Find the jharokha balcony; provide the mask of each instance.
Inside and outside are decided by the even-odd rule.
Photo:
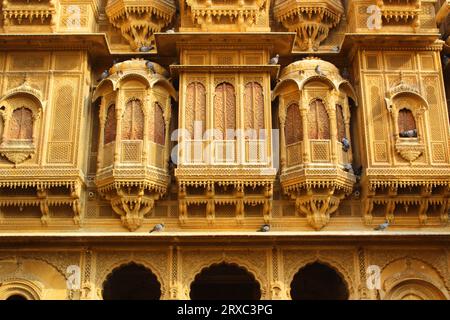
[[[356,181],[352,164],[352,151],[350,133],[350,107],[354,100],[353,90],[347,81],[341,77],[337,68],[330,63],[316,58],[309,58],[292,63],[283,70],[279,83],[275,89],[273,99],[277,98],[279,107],[278,114],[280,129],[280,151],[281,173],[280,180],[284,191],[295,203],[295,207],[299,214],[306,215],[309,223],[316,229],[320,229],[328,223],[331,214],[338,208],[340,201],[353,190],[353,185]]]

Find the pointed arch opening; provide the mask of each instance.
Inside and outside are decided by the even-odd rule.
[[[127,102],[122,118],[122,140],[143,140],[144,126],[144,115],[142,107],[142,102],[138,99],[132,99]]]
[[[261,289],[259,283],[251,273],[242,267],[234,264],[224,263],[216,264],[202,270],[195,278],[195,279],[191,285],[190,296],[191,300],[259,300],[261,297]]]
[[[128,264],[120,266],[112,271],[108,276],[103,285],[103,300],[159,300],[161,297],[161,286],[155,274],[151,270],[140,264],[139,264],[133,262]]]
[[[291,282],[291,296],[293,300],[347,300],[349,297],[347,286],[341,276],[337,271],[325,264],[319,262],[315,262],[305,266],[298,271]]]
[[[286,140],[286,144],[287,146],[298,143],[303,140],[303,127],[298,103],[292,103],[287,107],[286,114],[285,132]]]
[[[214,129],[217,133],[214,137],[219,140],[231,140],[234,136],[234,132],[236,128],[236,96],[234,86],[227,82],[223,82],[216,86],[215,90],[214,101]],[[233,137],[229,136],[232,132]]]
[[[330,126],[328,114],[325,105],[321,99],[315,99],[310,103],[308,113],[309,137],[309,139],[324,140],[330,140]]]
[[[190,139],[200,139],[203,137],[203,133],[206,128],[206,91],[205,87],[202,83],[198,82],[192,82],[187,86],[186,93],[186,106],[185,125],[190,135]]]
[[[108,107],[105,124],[104,141],[105,145],[109,143],[114,142],[116,139],[116,132],[117,128],[116,117],[116,111],[115,104],[113,104]]]

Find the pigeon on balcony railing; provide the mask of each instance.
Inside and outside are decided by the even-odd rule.
[[[272,57],[269,62],[270,65],[277,65],[279,62],[279,54],[276,54],[276,56]]]
[[[165,225],[162,223],[160,224],[156,224],[153,228],[149,233],[156,232],[160,232],[164,230]]]
[[[149,46],[146,46],[144,45],[140,47],[139,50],[141,52],[148,52],[154,48],[154,46],[153,45]]]
[[[266,232],[270,231],[270,225],[266,224],[263,224],[258,231],[261,232]]]
[[[379,231],[383,231],[388,228],[390,224],[389,225],[389,221],[386,220],[385,222],[381,224],[374,228],[374,230]]]
[[[349,140],[345,137],[343,137],[341,141],[342,145],[342,148],[344,152],[347,152],[350,148],[350,144]]]
[[[417,137],[417,129],[411,129],[413,130],[408,130],[400,132],[399,135],[401,137],[411,138],[412,137]]]

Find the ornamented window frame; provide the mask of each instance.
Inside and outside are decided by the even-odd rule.
[[[36,153],[38,138],[38,134],[41,125],[40,120],[43,109],[43,104],[40,98],[40,93],[30,92],[27,90],[23,90],[15,89],[0,100],[0,117],[2,117],[3,123],[3,128],[0,146],[0,154],[16,165],[21,163],[30,158]],[[30,110],[32,114],[32,135],[31,139],[10,139],[8,136],[12,118],[13,112],[22,108]]]
[[[400,81],[400,83],[393,87],[388,93],[385,99],[387,108],[391,116],[392,126],[394,133],[396,152],[405,160],[411,163],[418,159],[425,151],[425,149],[427,126],[424,118],[424,114],[429,108],[427,101],[419,94],[419,90]],[[400,137],[399,133],[398,120],[399,112],[404,109],[407,109],[411,111],[415,121],[417,133],[417,137]]]

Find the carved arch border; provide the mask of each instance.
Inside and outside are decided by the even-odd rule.
[[[196,276],[200,274],[204,270],[214,265],[224,263],[234,265],[243,268],[253,276],[255,280],[259,283],[261,294],[260,300],[265,300],[269,299],[269,281],[264,281],[267,277],[263,276],[256,266],[249,262],[241,258],[234,256],[228,256],[232,253],[221,255],[219,253],[217,254],[221,256],[215,256],[204,259],[197,267],[191,269],[189,275],[184,278],[184,293],[185,297],[189,299],[190,295],[191,285],[195,280]],[[264,257],[266,256],[264,252]]]
[[[299,262],[290,266],[289,268],[286,268],[285,259],[284,261],[284,269],[289,271],[284,273],[286,296],[291,300],[290,290],[291,292],[291,284],[295,276],[300,270],[308,265],[315,263],[320,263],[325,265],[332,269],[342,278],[347,289],[349,295],[348,300],[354,300],[357,298],[357,294],[355,290],[354,280],[353,280],[348,271],[341,263],[334,259],[324,256],[320,254],[312,254],[312,256],[308,257],[302,259],[301,256],[298,260]],[[295,251],[298,253],[302,251]],[[286,250],[289,251],[293,251],[295,250]]]
[[[96,280],[97,292],[97,296],[103,300],[103,288],[105,283],[113,272],[121,267],[133,264],[141,265],[146,268],[150,270],[155,276],[160,285],[161,294],[160,299],[164,299],[169,293],[169,286],[164,280],[161,270],[158,269],[157,266],[148,260],[140,257],[132,256],[133,257],[119,259],[108,266],[107,268],[103,269],[101,274]]]
[[[385,262],[385,263],[380,266],[381,270],[381,273],[389,266],[394,263],[401,260],[412,259],[420,262],[426,265],[436,272],[438,274],[443,285],[447,290],[448,292],[443,294],[446,296],[450,299],[450,295],[449,297],[450,291],[450,280],[446,281],[446,277],[443,274],[440,269],[430,262],[422,258],[412,255],[399,255],[401,256],[394,257],[386,261]],[[439,287],[436,283],[432,282],[429,283],[433,284],[436,288],[440,288]],[[422,279],[424,281],[429,282],[428,280]],[[408,279],[406,279],[401,280],[404,281]]]
[[[66,270],[63,269],[50,261],[52,259],[44,258],[46,257],[41,257],[37,254],[32,256],[20,255],[0,255],[0,263],[4,260],[10,259],[14,259],[19,260],[17,259],[26,260],[36,260],[45,263],[49,266],[53,268],[66,280],[68,279],[67,277]]]
[[[13,295],[20,295],[24,297],[28,300],[42,300],[43,290],[44,288],[42,284],[31,281],[30,280],[16,277],[7,279],[7,280],[0,284],[0,300],[4,300]]]

